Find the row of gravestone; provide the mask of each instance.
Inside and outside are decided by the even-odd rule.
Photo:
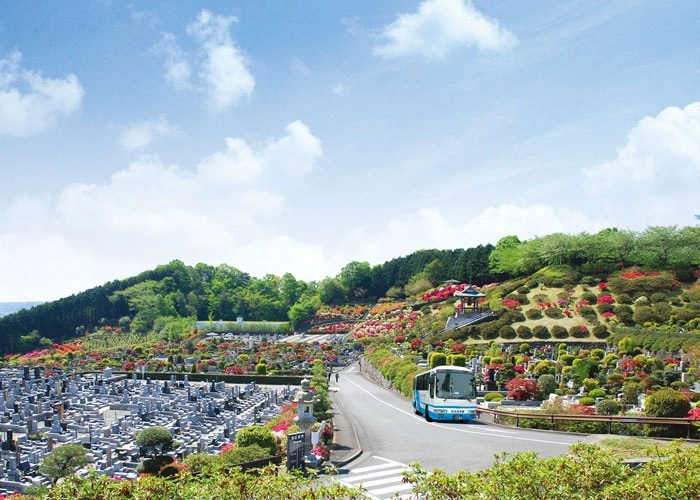
[[[41,461],[56,446],[69,443],[81,443],[88,449],[89,465],[99,473],[121,478],[133,478],[142,453],[135,444],[135,434],[148,427],[157,426],[169,429],[180,446],[173,452],[181,457],[197,452],[216,453],[223,444],[232,442],[240,428],[272,418],[295,393],[293,387],[261,388],[255,384],[191,383],[187,380],[154,381],[115,375],[108,369],[102,375],[43,376],[35,370],[33,374],[40,377],[27,377],[27,370],[7,370],[0,370],[0,491],[23,491],[30,485],[48,485],[50,481],[36,472]]]

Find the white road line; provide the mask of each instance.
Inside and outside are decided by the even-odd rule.
[[[402,467],[400,468],[386,469],[378,472],[374,472],[365,474],[358,476],[351,476],[348,478],[355,483],[359,481],[364,481],[368,479],[373,479],[388,475],[402,474],[406,467]],[[351,471],[352,473],[357,472],[355,471]]]

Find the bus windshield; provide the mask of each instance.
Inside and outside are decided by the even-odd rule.
[[[436,373],[436,397],[444,399],[471,399],[476,398],[473,374],[464,372],[453,372],[447,371]]]

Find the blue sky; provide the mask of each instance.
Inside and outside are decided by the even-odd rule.
[[[306,281],[335,275],[350,261],[366,261],[373,265],[426,248],[468,248],[514,234],[524,240],[557,232],[573,234],[611,227],[641,231],[652,225],[694,225],[700,209],[700,4],[696,1],[486,1],[447,0],[360,2],[336,1],[76,1],[0,0],[0,301],[53,300],[178,259],[189,265],[226,263],[258,277],[289,272]]]

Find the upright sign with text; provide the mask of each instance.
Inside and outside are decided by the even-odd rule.
[[[287,453],[287,470],[300,469],[304,467],[305,453],[305,436],[304,432],[299,432],[297,433],[288,434]]]

